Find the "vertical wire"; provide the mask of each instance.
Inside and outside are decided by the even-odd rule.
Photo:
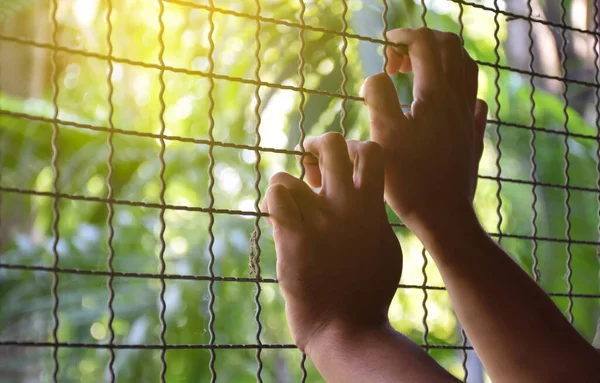
[[[113,27],[111,21],[112,9],[112,0],[108,0],[106,16],[107,30],[108,62],[108,72],[107,76],[109,112],[108,119],[108,124],[110,131],[107,138],[108,151],[107,164],[108,172],[106,182],[108,191],[107,196],[108,201],[112,201],[114,196],[113,184],[112,183],[114,169],[113,165],[114,147],[113,142],[114,126],[113,121],[114,111],[113,98],[114,88],[112,78],[114,67],[111,59],[113,52],[113,47],[111,39]],[[108,254],[107,266],[110,274],[107,280],[107,287],[109,291],[109,297],[107,302],[109,314],[108,322],[109,340],[110,345],[114,345],[115,334],[113,326],[115,315],[113,304],[115,296],[114,286],[113,288],[114,271],[113,262],[115,253],[113,243],[115,233],[113,224],[114,212],[114,207],[112,202],[107,203],[108,214],[107,218],[108,234],[107,240]],[[110,381],[114,383],[116,378],[114,369],[115,357],[115,352],[112,346],[109,350],[109,366]]]
[[[306,359],[307,357],[305,353],[302,353],[301,358],[301,363],[302,375],[301,382],[304,383],[306,382],[307,376],[307,371],[305,367],[305,366]]]
[[[595,83],[600,85],[600,35],[598,34],[600,25],[600,13],[598,1],[594,1],[594,12],[593,16],[594,20],[594,24],[595,40],[594,44],[595,62],[594,60],[595,68]],[[597,166],[597,185],[600,189],[600,88],[595,88],[596,104],[596,117],[595,124],[597,128],[597,144],[598,144],[596,152]],[[598,216],[600,219],[600,194],[598,194]],[[600,220],[598,223],[598,236],[600,239]],[[597,257],[600,264],[600,251],[597,251]]]
[[[300,49],[298,57],[299,61],[298,67],[299,83],[299,87],[303,89],[305,85],[305,59],[304,57],[306,44],[305,37],[305,21],[306,5],[304,0],[299,0],[300,4],[299,21],[302,26],[299,31]],[[300,91],[300,98],[299,111],[300,115],[299,126],[300,135],[299,142],[300,151],[305,153],[304,142],[306,134],[305,129],[305,124],[306,116],[305,112],[306,96],[304,91]],[[300,364],[300,368],[302,373],[302,377],[301,379],[302,383],[306,382],[307,378],[307,372],[305,364],[306,360],[306,354],[302,353]],[[306,171],[302,157],[300,160],[300,164],[301,170],[300,179],[303,180],[305,176]]]
[[[56,121],[59,115],[58,100],[59,91],[57,55],[58,51],[54,50],[52,54],[52,82],[53,92],[52,96],[53,116],[52,148],[53,154],[51,162],[51,166],[53,170],[53,190],[55,194],[52,207],[53,211],[52,231],[54,239],[52,247],[53,257],[53,267],[55,270],[53,274],[52,295],[53,299],[52,312],[53,322],[52,339],[54,344],[53,353],[53,382],[58,383],[59,366],[58,353],[59,349],[58,342],[59,319],[58,316],[59,298],[58,293],[59,279],[59,275],[56,270],[59,266],[60,257],[58,247],[60,239],[59,226],[60,219],[59,202],[60,201],[59,194],[60,175],[59,164],[59,127]],[[52,42],[56,47],[58,44],[58,22],[57,18],[58,8],[58,0],[52,0]]]
[[[531,104],[530,110],[531,130],[530,148],[531,150],[530,163],[532,168],[530,176],[533,182],[532,189],[532,194],[533,200],[531,205],[533,214],[532,219],[533,242],[532,257],[533,258],[532,273],[535,281],[539,284],[540,278],[540,273],[537,254],[538,246],[537,236],[538,234],[537,219],[538,215],[537,206],[538,198],[536,189],[537,187],[537,171],[536,156],[537,152],[535,144],[536,140],[536,133],[534,128],[536,124],[535,109],[536,106],[534,98],[536,89],[533,75],[530,75],[530,81],[531,91],[529,96]],[[529,65],[530,72],[534,73],[534,63],[535,57],[534,52],[533,23],[530,19],[528,32],[529,42],[529,54],[530,58]],[[527,0],[527,4],[530,18],[533,17],[533,10],[531,0]]]
[[[166,247],[164,236],[166,230],[165,213],[164,205],[166,204],[165,198],[166,186],[165,178],[166,164],[164,156],[166,149],[164,137],[166,128],[165,117],[165,113],[166,107],[164,99],[166,88],[164,77],[164,68],[159,71],[159,79],[160,87],[159,94],[160,110],[159,114],[160,128],[160,149],[159,158],[161,165],[159,176],[160,180],[160,202],[162,206],[159,213],[160,229],[159,239],[160,241],[160,249],[159,253],[161,282],[160,300],[161,306],[159,315],[159,319],[161,327],[160,336],[161,348],[161,371],[160,378],[162,383],[164,383],[166,378],[167,365],[166,356],[166,337],[167,325],[165,320],[166,304],[165,298],[166,284],[164,277],[166,266],[164,255]],[[159,62],[162,69],[165,66],[164,59],[165,46],[164,41],[164,35],[165,27],[163,19],[165,9],[163,0],[158,0],[159,10],[158,20],[159,26],[159,36],[158,34],[160,48],[159,55]]]
[[[2,178],[4,162],[4,157],[2,153],[4,152],[4,148],[3,148],[5,144],[3,138],[3,129],[0,129],[0,185],[2,185]],[[0,253],[1,255],[4,245],[4,240],[2,234],[2,228],[3,222],[2,220],[3,194],[4,193],[0,192]],[[0,60],[0,79],[2,78],[2,63]],[[0,98],[2,97],[2,83],[0,80]],[[0,57],[4,57],[2,55],[2,44],[0,44]],[[0,105],[0,108],[2,108],[2,105]]]
[[[422,337],[424,345],[427,351],[429,351],[429,341],[428,343],[429,327],[427,322],[428,316],[428,310],[427,305],[428,297],[427,286],[428,278],[426,270],[428,262],[426,250],[423,246],[422,253],[423,263],[422,267],[423,283],[422,282],[423,298],[422,305],[423,311],[423,315],[422,322],[424,331]]]
[[[340,125],[341,125],[342,133],[345,137],[347,134],[347,128],[346,124],[347,116],[347,90],[348,74],[347,76],[348,59],[347,54],[348,40],[346,35],[348,28],[347,18],[348,8],[347,0],[342,0],[342,31],[344,35],[342,37],[342,45],[341,49],[342,57],[342,69],[341,67],[342,77],[341,89],[344,96],[342,100],[342,105]]]
[[[566,266],[567,269],[565,277],[567,286],[568,301],[567,316],[572,325],[574,320],[572,311],[573,305],[573,298],[572,296],[573,288],[571,280],[572,274],[571,262],[572,258],[571,247],[571,223],[570,216],[571,212],[570,201],[570,178],[569,173],[570,165],[569,156],[570,150],[568,142],[568,135],[565,135],[564,140],[565,149],[564,160],[565,192],[565,203],[566,211],[565,215],[566,229],[566,237],[567,241],[566,248],[567,255]],[[563,91],[562,96],[564,100],[564,106],[563,111],[565,132],[569,132],[568,124],[569,122],[568,109],[569,105],[568,96],[568,85],[566,81],[563,81]],[[564,27],[562,30],[562,61],[563,77],[566,78],[568,73],[567,62],[567,31]],[[566,10],[564,0],[561,3],[562,15],[561,22],[566,26]]]
[[[463,361],[462,362],[462,367],[464,374],[463,382],[467,382],[468,378],[468,368],[467,364],[468,358],[468,353],[466,348],[468,345],[468,339],[466,333],[460,324],[461,337],[463,349],[462,350]],[[460,30],[459,28],[459,36],[461,40],[463,47],[465,43],[464,40],[464,24],[463,20],[464,10],[464,6],[462,2],[458,2],[459,9],[459,13],[458,18]]]
[[[496,166],[497,172],[496,177],[498,178],[497,183],[497,188],[496,197],[498,204],[496,209],[496,213],[498,218],[497,226],[498,238],[498,244],[501,243],[503,234],[502,231],[502,227],[503,219],[501,210],[503,206],[501,192],[502,194],[502,184],[500,180],[502,168],[501,167],[501,160],[502,156],[501,145],[502,138],[501,131],[501,126],[498,121],[496,124],[495,130],[497,137],[496,145],[495,146],[497,151]],[[498,68],[500,61],[500,56],[499,52],[500,46],[500,41],[498,35],[500,29],[500,25],[498,20],[499,16],[499,11],[498,0],[494,0],[495,11],[494,18],[495,29],[494,33],[495,45],[494,49],[495,59],[495,75],[494,84],[496,92],[495,93],[494,99],[496,107],[495,116],[497,122],[499,119],[501,106],[499,98],[500,94],[500,88],[499,84],[500,76],[500,72]]]
[[[258,346],[256,352],[257,369],[256,374],[257,381],[262,383],[262,375],[263,363],[261,358],[262,348],[261,334],[262,330],[262,325],[260,320],[260,316],[262,309],[260,302],[261,286],[258,280],[261,276],[261,269],[260,262],[261,252],[260,243],[261,231],[259,223],[261,217],[257,215],[254,222],[254,238],[255,252],[254,264],[257,281],[255,282],[256,290],[254,299],[256,306],[255,320],[257,325],[256,340]],[[261,12],[261,7],[260,0],[255,0],[256,10],[256,30],[255,35],[256,43],[256,47],[254,55],[256,60],[255,79],[260,83],[261,79],[260,76],[261,62],[260,58],[261,46],[260,38],[261,28],[261,23],[259,19]],[[256,120],[255,131],[256,140],[255,143],[256,147],[260,146],[261,138],[260,132],[261,118],[260,110],[262,102],[260,94],[260,85],[256,85],[254,96],[256,101],[254,112]],[[254,167],[256,178],[254,186],[256,192],[255,211],[260,214],[260,207],[261,193],[260,188],[261,174],[260,170],[261,154],[258,148],[255,152],[256,158]]]
[[[382,17],[383,26],[382,37],[387,44],[388,40],[387,33],[389,29],[388,16],[389,9],[389,5],[387,0],[383,0],[383,9],[381,17]],[[387,51],[387,45],[383,45],[383,71],[386,72],[387,64],[388,66],[389,59]]]
[[[421,16],[420,14],[421,23],[423,27],[427,27],[427,23],[426,18],[428,10],[425,0],[420,0],[422,9]]]
[[[214,131],[215,121],[213,116],[215,105],[214,97],[213,93],[214,89],[214,80],[212,76],[208,76],[209,83],[208,96],[209,101],[208,114],[208,134],[210,142],[208,150],[209,164],[208,172],[209,180],[208,186],[209,200],[209,209],[214,208],[215,200],[213,189],[215,183],[214,172],[215,160],[213,152],[214,148]],[[215,221],[214,212],[209,212],[209,223],[208,230],[210,239],[208,248],[210,258],[208,267],[208,271],[211,278],[209,282],[209,323],[210,345],[214,345],[216,340],[216,336],[214,328],[215,319],[214,305],[215,301],[214,282],[214,269],[215,259],[214,248],[215,238],[213,230]],[[214,4],[214,0],[209,0],[209,4],[211,8],[208,15],[209,27],[208,39],[209,45],[208,59],[209,65],[209,73],[213,73],[215,65],[214,58],[215,45],[213,37],[215,29],[213,8]],[[211,383],[216,382],[217,374],[215,369],[216,355],[214,348],[210,348],[210,358],[209,367],[211,375]]]
[[[304,89],[306,79],[305,76],[305,49],[306,45],[305,34],[305,19],[306,5],[304,0],[300,0],[300,7],[299,20],[302,27],[299,31],[300,49],[298,57],[299,61],[298,67],[299,83],[299,88]],[[301,90],[300,95],[299,114],[300,112],[299,128],[300,134],[299,143],[300,151],[305,153],[304,142],[306,134],[305,127],[306,113],[305,115],[306,97],[305,92]],[[301,170],[300,179],[304,178],[306,170],[303,162],[301,159],[300,164]]]
[[[428,261],[425,247],[423,247],[422,251],[423,267],[422,265],[423,285],[422,283],[423,297],[422,305],[423,311],[423,315],[422,322],[424,331],[423,332],[423,343],[425,348],[428,353],[429,351],[429,341],[428,343],[429,328],[427,320],[428,320],[428,308],[427,310],[428,292],[426,287],[428,279],[426,270],[428,263]],[[426,18],[428,10],[426,5],[425,0],[421,0],[422,12],[420,16],[421,18],[421,22],[423,27],[427,27],[427,23]]]

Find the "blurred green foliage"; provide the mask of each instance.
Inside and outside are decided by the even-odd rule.
[[[160,132],[159,70],[114,62],[112,107],[108,101],[108,61],[62,52],[55,53],[59,119],[108,128],[110,112],[114,126],[132,134],[114,134],[113,187],[116,200],[160,203],[160,141],[135,134]],[[52,222],[58,218],[60,268],[108,271],[108,205],[62,197],[58,203],[60,217],[54,217],[52,197],[3,192],[0,229],[2,264],[51,266],[54,260]],[[164,255],[167,274],[208,276],[212,251],[215,276],[248,277],[249,242],[256,221],[253,217],[214,213],[214,244],[210,245],[209,214],[167,208]],[[260,86],[261,107],[260,142],[257,137],[255,86],[216,78],[213,83],[215,141],[292,150],[300,138],[299,92]],[[53,124],[0,114],[1,187],[52,192],[55,174],[51,166]],[[1,340],[52,342],[52,273],[0,268]],[[270,175],[282,170],[300,174],[293,157],[262,151],[258,166],[262,175],[255,190],[257,152],[214,146],[215,208],[254,211]],[[105,198],[108,193],[108,133],[59,123],[57,143],[60,193]],[[58,273],[59,342],[106,343],[109,338],[107,277]],[[389,314],[395,327],[420,344],[451,345],[463,344],[446,291],[399,289]],[[160,267],[160,209],[118,203],[114,205],[114,271],[158,274]],[[115,277],[114,328],[115,344],[160,344],[160,279]],[[206,76],[164,71],[166,135],[208,140],[210,81]],[[210,344],[209,314],[210,282],[176,278],[166,280],[166,343],[171,344]],[[209,71],[209,11],[165,2],[164,59],[167,66],[203,72]],[[209,205],[209,146],[166,138],[165,200],[168,205],[205,207]],[[159,8],[156,2],[126,0],[112,3],[113,56],[157,64],[159,52]],[[483,224],[490,232],[532,236],[532,185],[482,179],[475,202]],[[256,344],[257,328],[254,282],[214,282],[215,344]],[[214,12],[214,73],[248,79],[255,78],[256,21]],[[108,54],[106,2],[81,0],[58,2],[59,45]],[[479,174],[496,177],[499,164],[504,178],[531,180],[531,130],[491,123]],[[530,126],[530,86],[528,77],[480,66],[480,96],[490,103],[490,118]],[[300,30],[262,22],[260,34],[260,79],[273,84],[299,85]],[[306,88],[341,93],[342,71],[339,35],[303,31]],[[348,108],[345,123],[350,138],[368,138],[368,122],[363,104],[319,95],[306,94],[304,130],[310,135],[340,129],[342,107]],[[0,361],[1,381],[50,381],[53,368],[50,348],[4,347]],[[105,349],[63,347],[59,351],[59,382],[108,380],[109,351]],[[465,47],[476,60],[495,62],[494,13],[465,6],[463,18]],[[261,283],[260,341],[266,344],[292,344],[284,317],[284,304],[276,284]],[[114,369],[119,382],[155,381],[161,369],[159,349],[116,349]],[[356,95],[365,77],[382,70],[381,48],[375,43],[348,39],[347,93]],[[565,190],[537,186],[538,237],[565,238]],[[544,183],[564,184],[564,135],[536,132],[537,180]],[[167,381],[210,381],[210,351],[203,349],[168,349]],[[536,247],[542,286],[549,292],[566,292],[567,244],[540,240]],[[239,382],[254,381],[257,368],[255,349],[220,349],[214,352],[218,381]],[[571,190],[571,238],[594,241],[598,238],[597,192]],[[596,189],[596,139],[568,137],[571,184]],[[599,294],[598,262],[594,245],[571,244],[572,287],[575,293]],[[260,354],[263,381],[291,382],[301,380],[300,353],[293,349],[264,349]],[[0,94],[0,110],[53,118],[51,75],[43,81],[43,93],[34,97],[17,97],[6,91]],[[349,31],[380,39],[382,4],[376,0],[349,1]],[[539,89],[534,93],[536,126],[564,131],[563,101],[558,96]],[[332,1],[307,1],[305,24],[341,31],[342,4]],[[406,256],[402,284],[423,284],[421,245],[410,232],[397,229]],[[600,311],[597,299],[575,298],[572,310],[576,327],[591,341]],[[425,16],[430,27],[459,33],[458,4],[438,1]],[[388,20],[390,27],[420,26],[421,7],[411,1],[392,1]],[[265,222],[259,221],[262,277],[275,279],[275,256],[271,232]],[[300,2],[262,1],[262,16],[297,22]],[[534,241],[504,237],[502,243],[528,271],[532,270]],[[430,353],[451,372],[462,378],[462,351],[431,348]],[[573,109],[568,109],[569,131],[595,137],[596,129]],[[255,14],[254,2],[219,1],[218,7]],[[401,101],[410,102],[411,76],[395,76]],[[444,285],[430,259],[426,270],[429,286]],[[307,360],[308,381],[321,381],[316,369]],[[505,41],[507,24],[504,17],[499,18],[499,39]],[[428,308],[428,336],[424,339],[423,300]],[[555,301],[566,313],[569,299],[556,296]],[[509,65],[502,45],[498,50],[500,64]],[[51,51],[22,47],[40,52],[51,65]],[[42,41],[51,43],[51,30],[45,31]]]

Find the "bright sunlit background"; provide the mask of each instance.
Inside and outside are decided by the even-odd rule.
[[[272,174],[284,170],[300,175],[295,157],[267,149],[293,149],[300,141],[302,127],[309,136],[346,128],[349,138],[368,139],[368,121],[363,103],[307,92],[302,104],[300,92],[267,85],[259,87],[239,80],[257,80],[270,83],[334,93],[356,95],[365,77],[381,71],[383,60],[379,44],[348,37],[346,67],[342,58],[344,39],[338,35],[261,22],[258,35],[256,20],[223,13],[228,10],[255,15],[255,1],[216,0],[217,12],[207,11],[208,0],[197,0],[186,4],[165,0],[161,30],[159,1],[113,0],[110,21],[113,30],[108,44],[107,0],[56,0],[56,29],[52,21],[52,0],[10,0],[0,5],[0,183],[1,187],[0,263],[51,267],[55,259],[53,225],[57,218],[59,268],[109,271],[109,219],[114,227],[114,270],[122,273],[160,273],[161,235],[160,209],[127,205],[127,201],[160,204],[161,142],[159,136],[164,121],[165,204],[186,207],[210,207],[210,171],[214,177],[214,208],[254,212]],[[480,175],[506,179],[480,179],[475,205],[484,225],[518,261],[532,274],[536,258],[542,288],[551,293],[567,293],[570,284],[576,294],[599,294],[597,166],[597,88],[597,43],[593,34],[567,31],[567,77],[584,83],[567,83],[568,108],[564,111],[564,83],[547,77],[563,77],[562,29],[536,23],[530,31],[528,22],[493,13],[494,1],[476,1],[483,9],[451,0],[426,1],[428,26],[462,34],[469,53],[480,62],[480,96],[491,105]],[[256,297],[261,304],[262,344],[292,344],[284,316],[284,304],[276,283],[261,283],[258,296],[256,283],[216,281],[209,289],[209,282],[178,277],[166,280],[166,343],[209,345],[213,329],[217,345],[257,344]],[[109,325],[107,276],[83,275],[66,270],[58,273],[58,342],[105,345],[114,331],[114,344],[160,345],[161,280],[126,277],[114,277],[114,321]],[[393,326],[427,348],[434,358],[457,377],[464,378],[463,338],[446,291],[419,286],[444,286],[439,273],[417,239],[405,229],[397,228],[405,259],[402,284],[389,311]],[[179,209],[164,211],[166,274],[235,277],[249,277],[250,236],[254,230],[255,217],[230,214],[210,214]],[[52,342],[53,273],[0,268],[0,341]],[[0,345],[0,382],[51,381],[54,368],[51,347],[23,347]],[[110,380],[108,349],[60,347],[58,382],[86,382]],[[160,349],[115,349],[114,369],[117,382],[157,381],[161,371]],[[166,353],[167,381],[210,382],[211,351],[204,349],[169,349]],[[54,192],[52,139],[54,111],[53,97],[58,107],[57,166],[60,170],[58,191],[70,195],[106,198],[109,150],[107,127],[124,130],[113,135],[112,184],[116,202],[112,219],[106,203],[63,198],[58,201],[59,217],[53,213],[53,199],[30,192]],[[216,349],[213,359],[218,382],[255,382],[258,368],[256,349]],[[264,382],[293,382],[302,380],[301,355],[296,349],[265,348],[260,354]],[[383,3],[379,0],[348,0],[348,32],[381,40]],[[305,24],[341,32],[343,2],[306,0]],[[600,312],[597,298],[574,297],[571,311],[577,328],[590,342],[594,337]],[[421,26],[421,4],[410,0],[389,0],[388,27]],[[593,0],[565,0],[566,23],[574,28],[595,30]],[[300,23],[301,1],[263,0],[260,9],[263,17]],[[580,188],[569,194],[571,228],[567,234],[565,189],[531,185],[531,180],[564,186],[565,134],[529,130],[531,126],[564,133],[568,115],[569,183]],[[271,230],[260,220],[262,278],[275,278],[275,256]],[[558,3],[532,0],[533,18],[561,23],[561,11]],[[468,351],[469,382],[482,382],[485,375],[475,355]],[[394,77],[402,103],[411,102],[411,76]],[[500,9],[519,15],[530,14],[525,1],[497,2]],[[530,44],[535,58],[531,67],[543,76],[532,77],[507,70],[494,70],[493,64],[530,71]],[[313,365],[307,359],[308,382],[322,381]],[[213,121],[214,163],[209,158],[211,104]],[[567,315],[570,300],[563,296],[552,297]],[[304,81],[299,74],[299,52],[304,54]],[[567,281],[567,259],[575,272]],[[25,189],[31,194],[17,194],[11,188]],[[262,174],[256,189],[256,165]],[[568,236],[581,242],[566,246]],[[210,71],[218,75],[211,86]],[[43,44],[69,48],[54,50]]]

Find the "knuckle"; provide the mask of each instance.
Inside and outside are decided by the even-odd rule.
[[[328,132],[322,135],[323,145],[326,147],[331,147],[336,146],[345,145],[345,141],[346,142],[344,137],[341,133],[337,132]]]
[[[289,174],[288,174],[284,172],[279,172],[275,174],[269,179],[269,184],[271,188],[279,186],[283,187],[282,183],[287,179],[289,178]]]
[[[360,152],[362,156],[370,158],[377,160],[383,157],[383,149],[378,143],[371,141],[367,141],[360,144]]]
[[[440,38],[442,56],[443,56],[449,59],[460,59],[463,53],[462,45],[462,41],[459,36],[453,33],[447,32],[441,35]]]
[[[271,194],[276,197],[279,196],[283,193],[287,192],[287,191],[286,187],[281,184],[275,184],[269,187],[269,189]]]
[[[450,32],[447,32],[442,34],[442,41],[449,46],[453,48],[461,48],[462,46],[462,41],[460,37],[454,33]]]
[[[435,40],[435,36],[432,30],[426,27],[420,27],[415,30],[416,39],[424,41],[428,43],[432,42]]]

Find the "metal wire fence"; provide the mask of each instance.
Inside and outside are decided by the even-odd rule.
[[[114,45],[117,37],[114,27],[113,2],[106,1],[104,48],[96,51],[62,43],[59,38],[61,0],[51,0],[50,5],[50,40],[1,33],[0,42],[4,45],[50,51],[51,73],[50,113],[33,113],[26,109],[0,105],[3,131],[17,120],[51,126],[51,187],[46,189],[29,186],[14,179],[0,178],[0,195],[5,202],[8,196],[51,199],[50,246],[51,260],[50,264],[0,261],[0,268],[5,274],[11,271],[37,272],[51,275],[51,328],[45,340],[32,340],[1,334],[0,348],[51,348],[51,381],[62,381],[63,363],[59,351],[66,349],[107,349],[105,381],[119,381],[116,353],[120,350],[159,350],[160,381],[166,381],[170,364],[168,354],[174,350],[208,350],[209,364],[199,367],[210,371],[210,381],[220,381],[216,366],[220,350],[254,349],[256,381],[264,381],[264,350],[295,348],[293,344],[265,338],[264,286],[276,284],[274,276],[263,276],[265,246],[260,220],[267,215],[259,209],[264,181],[262,156],[276,154],[291,158],[304,155],[303,143],[310,111],[307,106],[311,96],[339,102],[336,121],[344,135],[348,134],[355,107],[349,104],[363,99],[354,92],[352,63],[348,56],[359,42],[381,47],[390,45],[384,34],[391,26],[396,27],[394,7],[401,3],[382,0],[378,6],[382,28],[376,35],[359,34],[349,21],[353,1],[342,1],[338,29],[307,23],[305,15],[314,4],[300,0],[295,19],[277,18],[269,8],[273,2],[254,1],[255,13],[247,12],[248,7],[220,8],[211,0],[204,3],[178,0],[159,0],[155,30],[158,36],[156,60],[146,61],[116,55]],[[549,295],[557,299],[566,299],[565,312],[572,324],[578,319],[573,313],[578,300],[586,300],[596,307],[600,296],[596,281],[573,282],[574,276],[583,271],[583,264],[574,258],[587,258],[588,266],[597,270],[596,257],[600,191],[600,109],[598,3],[592,2],[590,18],[594,28],[587,29],[568,22],[567,0],[561,3],[560,20],[548,19],[539,13],[537,1],[526,1],[526,14],[515,13],[498,0],[479,2],[448,0],[444,2],[458,7],[458,33],[463,40],[470,26],[462,19],[466,8],[493,14],[493,59],[477,58],[477,62],[485,73],[493,78],[491,116],[488,120],[489,153],[494,154],[492,171],[480,173],[479,181],[494,189],[496,217],[488,227],[491,235],[506,247],[524,252],[517,257],[538,283],[542,281],[543,252],[561,245],[560,259],[564,259],[564,281],[546,284]],[[60,316],[62,279],[69,276],[102,277],[106,284],[106,332],[103,342],[76,341],[62,336]],[[105,268],[87,268],[71,261],[65,264],[61,241],[63,210],[66,202],[103,204],[106,208]],[[130,343],[116,334],[115,284],[118,279],[135,279],[158,282],[158,343]],[[64,60],[76,59],[99,60],[107,66],[104,95],[108,106],[105,124],[74,118],[62,113],[59,100],[63,85]],[[115,114],[119,108],[114,78],[117,64],[152,70],[158,77],[158,130],[150,131],[128,129],[117,125]],[[64,147],[60,136],[65,129],[106,135],[105,173],[103,195],[69,191],[61,177]],[[154,271],[122,271],[115,266],[118,242],[124,240],[114,222],[121,207],[158,211],[158,225],[156,229],[158,268]],[[129,198],[119,193],[115,163],[119,150],[117,140],[143,139],[158,143],[157,201]],[[168,341],[168,284],[173,281],[206,282],[207,342]],[[204,272],[169,272],[167,258],[168,212],[202,213],[209,217],[205,232],[198,228],[199,235],[206,239],[208,264]],[[206,19],[206,65],[199,69],[169,64],[165,34],[169,32],[164,22],[166,6],[183,7],[190,12],[204,12]],[[168,197],[168,146],[175,143],[205,147],[207,190],[196,192],[206,196],[204,205],[179,203]],[[208,102],[202,106],[206,114],[206,139],[196,134],[171,134],[167,116],[169,106],[167,77],[173,75],[204,79]],[[252,284],[253,290],[255,332],[251,343],[218,342],[218,316],[215,312],[218,284]],[[248,217],[252,222],[251,276],[219,275],[217,270],[219,234],[214,231],[219,216]],[[253,199],[249,209],[218,205],[217,178],[218,159],[214,152],[220,149],[252,153]],[[254,48],[245,53],[252,56],[254,69],[250,76],[217,71],[219,43],[215,40],[216,16],[240,19],[254,24]],[[431,264],[424,248],[420,247],[422,283],[403,283],[398,286],[399,291],[422,291],[421,345],[429,351],[446,350],[461,354],[462,379],[469,379],[468,359],[474,357],[464,331],[454,343],[437,343],[430,333],[430,294],[445,290],[444,286],[431,283]],[[290,91],[297,95],[297,142],[279,147],[264,146],[261,136],[266,91]],[[254,139],[250,142],[234,142],[218,131],[229,129],[214,117],[220,106],[214,93],[224,82],[253,87],[250,124],[244,127]],[[262,59],[267,46],[260,43],[264,26],[291,29],[299,42],[297,53],[297,81],[292,83],[264,74]],[[332,89],[320,88],[307,72],[308,33],[318,33],[338,39],[340,83]],[[526,22],[527,62],[526,66],[509,63],[502,57],[506,23]],[[541,81],[555,81],[561,84],[562,108],[556,128],[546,126],[538,111]],[[557,35],[560,63],[559,72],[541,71],[534,30],[541,25]],[[589,36],[592,42],[594,74],[587,77],[578,75],[568,62],[573,35]],[[528,86],[526,118],[508,119],[502,89],[512,83],[524,83]],[[574,88],[594,93],[595,104],[587,111],[595,131],[580,129],[581,119],[573,121],[572,94]],[[508,214],[505,205],[514,194],[530,204],[530,231],[507,231],[507,221],[520,214],[516,203]],[[528,136],[526,155],[530,163],[527,174],[521,177],[510,169],[513,150],[505,145],[518,146]],[[556,165],[540,164],[542,145],[545,155],[562,159],[563,177],[541,177],[540,166],[550,168]],[[574,222],[593,209],[594,236],[574,236]],[[561,194],[565,221],[556,230],[540,229],[556,216],[542,212],[558,205]],[[440,19],[430,15],[427,1],[420,0],[420,25],[438,27]],[[298,366],[301,382],[318,378],[308,372],[306,356],[302,354]],[[594,167],[582,169],[574,156],[590,156]],[[563,141],[564,148],[551,147],[554,135]],[[2,228],[11,227],[6,214],[0,214]],[[584,193],[596,202],[592,207],[587,196],[583,205],[577,202]],[[393,218],[390,224],[401,231],[406,229]],[[581,154],[583,148],[593,148],[593,159],[588,152]],[[9,239],[1,245],[4,252],[9,246]],[[9,66],[0,59],[0,71]],[[543,204],[542,194],[553,196]],[[77,226],[86,222],[76,220],[69,224]],[[9,168],[5,154],[2,167]],[[388,57],[382,52],[383,65]],[[299,177],[305,177],[301,167]]]

